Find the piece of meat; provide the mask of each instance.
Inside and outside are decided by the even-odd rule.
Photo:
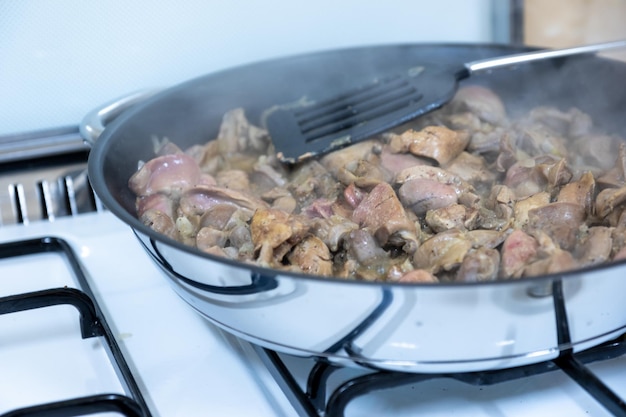
[[[502,247],[499,277],[504,278],[517,278],[521,276],[527,264],[535,258],[538,247],[537,241],[531,236],[518,229],[516,229],[506,238]]]
[[[622,187],[620,188],[611,188],[600,191],[596,198],[595,205],[595,211],[597,215],[601,218],[608,216],[615,208],[623,204],[626,200],[626,187]]]
[[[268,207],[267,203],[249,194],[235,190],[216,186],[199,186],[186,190],[180,199],[178,209],[179,215],[183,214],[187,216],[201,215],[217,205],[227,205],[253,213],[255,210]]]
[[[199,167],[194,159],[188,155],[179,153],[180,154],[170,154],[157,157],[145,163],[129,180],[129,188],[138,196],[148,196],[156,193],[169,194],[178,194],[184,190],[195,186],[200,180],[201,172]]]
[[[447,171],[457,176],[468,183],[477,184],[491,184],[495,179],[495,173],[487,167],[485,159],[479,156],[466,152],[462,152],[453,160],[452,160],[446,168]]]
[[[425,241],[419,246],[414,255],[413,260],[415,267],[419,269],[424,269],[433,274],[436,274],[441,271],[450,271],[459,267],[466,254],[472,247],[472,242],[465,233],[453,229],[434,235]]]
[[[390,185],[386,183],[382,183],[374,187],[371,191],[354,210],[352,216],[352,220],[361,226],[369,229],[373,235],[377,238],[381,245],[387,244],[393,235],[403,232],[404,238],[413,241],[417,241],[415,234],[415,224],[410,220],[405,211],[403,206]]]
[[[474,187],[470,184],[458,176],[441,168],[437,167],[423,165],[421,166],[415,166],[403,170],[396,176],[395,183],[400,185],[408,181],[417,179],[437,181],[442,184],[452,187],[457,195],[459,196],[465,193],[474,191]]]
[[[392,134],[389,136],[391,150],[398,152],[408,152],[419,157],[428,158],[436,161],[440,165],[446,165],[460,154],[466,147],[469,141],[469,134],[464,131],[455,131],[442,126],[429,126],[419,131],[409,130],[399,135]]]
[[[516,228],[520,229],[524,229],[527,225],[529,221],[529,217],[528,213],[529,211],[546,205],[550,203],[550,194],[546,192],[540,192],[515,202],[513,212],[514,214],[513,219],[514,219],[513,223]]]
[[[328,170],[321,164],[317,160],[313,160],[308,163],[295,167],[291,175],[290,181],[286,188],[289,190],[300,206],[306,206],[316,199],[323,198],[334,200],[340,193],[340,186],[329,170]]]
[[[614,229],[610,227],[600,226],[595,226],[588,229],[586,235],[582,237],[574,252],[577,260],[580,264],[585,266],[590,265],[594,265],[608,261],[611,257],[613,241],[612,234]]]
[[[382,148],[380,159],[382,167],[394,177],[404,169],[419,165],[432,165],[432,162],[408,153],[396,153],[392,152],[390,146],[387,145]]]
[[[492,281],[496,279],[499,273],[500,259],[500,254],[498,250],[490,248],[478,247],[478,248],[469,250],[462,260],[460,267],[456,275],[456,280],[463,282],[471,282]]]
[[[477,219],[478,211],[474,209],[471,209],[459,204],[451,204],[444,207],[428,210],[425,217],[425,222],[433,232],[438,233],[443,231],[452,229],[465,230],[474,228]]]
[[[197,232],[196,237],[196,247],[202,251],[206,251],[215,246],[220,247],[224,247],[228,239],[229,234],[227,232],[209,227],[203,227]]]
[[[528,230],[540,230],[548,234],[561,249],[568,250],[572,250],[575,246],[579,229],[585,218],[585,213],[584,208],[576,204],[559,202],[555,202],[532,209],[528,211]]]
[[[295,245],[288,258],[291,264],[297,266],[302,272],[310,274],[326,276],[331,276],[333,271],[332,256],[328,248],[323,241],[315,236],[308,236]]]
[[[362,229],[358,229],[350,232],[344,240],[344,245],[346,248],[349,255],[355,259],[361,264],[365,266],[370,266],[379,264],[384,260],[389,258],[389,255],[381,248],[372,235]]]
[[[501,124],[506,123],[506,112],[505,107],[500,97],[491,90],[485,87],[476,85],[462,87],[458,90],[449,106],[453,112],[459,112],[468,111],[474,114],[484,121],[493,124]]]
[[[315,235],[321,239],[329,247],[332,252],[337,252],[344,239],[353,231],[358,230],[359,226],[351,220],[337,215],[330,216],[332,217],[321,219],[317,219],[313,227]]]
[[[173,219],[174,218],[175,204],[172,198],[165,194],[156,193],[141,197],[136,199],[136,206],[137,214],[140,218],[145,213],[152,210],[163,213],[165,215]]]
[[[215,177],[216,183],[219,187],[227,188],[239,191],[246,191],[250,190],[250,183],[248,175],[245,171],[236,169],[231,169],[227,170],[223,170],[218,172]]]
[[[406,181],[402,184],[398,191],[398,195],[401,202],[419,216],[426,214],[430,210],[434,210],[447,207],[457,203],[458,197],[456,190],[450,186],[434,180],[424,179],[415,179]]]
[[[296,244],[301,240],[309,229],[309,226],[296,217],[287,213],[278,210],[268,209],[258,209],[251,219],[250,228],[251,237],[256,251],[260,251],[257,260],[261,265],[268,266],[272,266],[281,262],[283,256]]]
[[[593,197],[595,196],[595,191],[596,185],[595,180],[591,172],[587,171],[577,180],[564,185],[560,190],[557,197],[557,202],[564,202],[576,204],[582,206],[587,214],[591,214]]]
[[[179,240],[178,230],[172,217],[159,210],[151,209],[147,209],[137,218],[145,225],[149,227],[153,230],[175,240]]]
[[[343,194],[344,198],[348,205],[354,209],[360,204],[367,194],[367,192],[355,186],[353,182],[344,189]]]
[[[353,172],[357,167],[359,161],[369,161],[372,159],[379,159],[374,150],[381,146],[377,140],[367,140],[335,151],[324,155],[319,161],[323,166],[329,172],[338,180],[345,185],[357,182],[358,175]]]
[[[559,249],[547,258],[542,259],[532,262],[524,268],[522,276],[536,276],[544,274],[549,274],[565,272],[579,267],[580,266],[576,259],[575,260],[570,252]]]
[[[399,278],[396,282],[405,283],[435,283],[439,282],[437,278],[432,274],[426,270],[422,269],[416,269],[406,273]]]
[[[244,154],[252,151],[263,152],[266,150],[270,142],[268,133],[266,130],[249,123],[242,108],[237,108],[224,113],[216,141],[220,154],[225,155]]]

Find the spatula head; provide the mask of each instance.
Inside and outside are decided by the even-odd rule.
[[[435,66],[421,66],[412,68],[405,73],[374,80],[368,84],[347,92],[337,92],[329,97],[316,98],[309,100],[310,104],[295,106],[279,106],[267,115],[266,124],[280,160],[285,163],[294,164],[315,156],[318,156],[372,137],[434,110],[451,100],[457,88],[459,76],[455,71],[446,71]]]

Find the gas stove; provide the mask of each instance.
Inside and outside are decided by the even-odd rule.
[[[626,346],[624,336],[577,356],[577,363],[584,365],[581,373],[567,365],[562,368],[575,374],[573,380],[553,362],[499,371],[463,374],[417,375],[338,367],[314,358],[302,358],[269,351],[227,334],[194,312],[176,294],[140,246],[131,229],[102,207],[83,178],[85,157],[78,152],[61,158],[66,164],[43,163],[40,171],[29,165],[25,178],[17,165],[3,164],[12,179],[2,193],[5,208],[0,233],[0,342],[0,416],[71,415],[78,410],[87,413],[111,411],[130,416],[319,416],[424,415],[493,416],[543,415],[596,416],[623,414],[626,391]],[[458,335],[460,344],[470,335]]]

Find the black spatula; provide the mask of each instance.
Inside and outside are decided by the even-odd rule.
[[[266,124],[280,160],[286,163],[293,164],[314,156],[320,155],[369,138],[439,108],[452,99],[458,87],[458,82],[479,71],[533,61],[594,52],[607,49],[626,47],[626,40],[617,41],[556,50],[543,50],[469,62],[456,71],[442,70],[429,66],[416,66],[399,75],[376,80],[369,84],[356,89],[313,101],[309,104],[294,106],[279,106],[267,115]]]

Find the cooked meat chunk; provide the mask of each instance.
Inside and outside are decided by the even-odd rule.
[[[314,236],[308,236],[296,245],[288,256],[290,263],[298,267],[302,272],[312,274],[326,276],[330,276],[333,271],[332,256],[327,246],[318,238]]]
[[[180,193],[181,191],[194,186],[199,182],[201,173],[200,169],[195,160],[186,154],[169,154],[167,155],[159,156],[145,163],[129,180],[129,187],[136,195],[141,197],[157,193],[170,194]]]
[[[381,183],[372,190],[355,209],[352,216],[352,220],[361,226],[369,229],[382,245],[385,245],[392,242],[394,235],[402,240],[416,241],[415,232],[415,224],[410,220],[405,211],[396,194],[390,185],[385,183]]]
[[[281,263],[283,256],[296,244],[301,241],[308,230],[308,226],[295,217],[279,210],[267,209],[258,209],[251,220],[250,227],[252,241],[255,246],[255,250],[260,251],[257,260],[261,265],[268,266],[274,266]]]
[[[457,203],[458,197],[455,189],[449,185],[443,184],[437,181],[426,179],[413,179],[404,182],[398,191],[398,195],[403,204],[412,210],[418,215],[423,215],[430,210],[434,210],[447,207]]]
[[[538,247],[537,241],[531,236],[518,229],[513,231],[504,241],[501,253],[500,276],[505,278],[520,277],[522,274],[526,265],[535,257]]]
[[[443,126],[429,126],[419,131],[409,130],[399,135],[389,134],[388,139],[390,142],[390,146],[393,151],[406,153],[407,152],[419,157],[429,158],[436,161],[440,165],[446,165],[460,154],[465,148],[469,141],[469,136],[467,132],[463,131],[458,132],[447,128]]]

